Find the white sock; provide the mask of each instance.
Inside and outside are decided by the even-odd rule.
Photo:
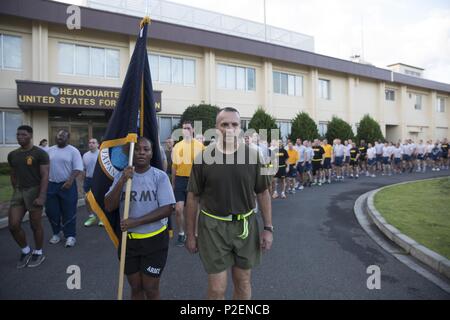
[[[29,246],[27,246],[21,249],[21,250],[23,254],[29,254],[31,250]]]
[[[42,255],[43,254],[42,249],[38,250],[34,249],[36,250],[33,250],[33,254]]]

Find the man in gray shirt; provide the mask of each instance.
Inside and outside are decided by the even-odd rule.
[[[56,138],[57,144],[49,148],[48,152],[50,160],[50,164],[49,181],[47,193],[47,198],[45,206],[47,216],[52,227],[53,235],[49,242],[53,245],[61,241],[59,234],[62,228],[66,241],[65,247],[73,247],[76,242],[76,215],[78,196],[77,185],[75,179],[83,170],[83,162],[79,151],[73,146],[68,144],[70,136],[69,132],[65,129],[58,131]]]
[[[88,193],[90,191],[92,184],[92,180],[99,153],[98,144],[97,139],[93,138],[89,140],[88,148],[89,146],[89,151],[83,154],[83,162],[85,177],[83,187],[85,193]],[[86,207],[89,213],[89,218],[84,222],[84,226],[88,227],[93,225],[97,220],[97,218],[88,205]],[[98,225],[103,227],[103,222],[99,221]],[[87,200],[85,204],[88,204]]]

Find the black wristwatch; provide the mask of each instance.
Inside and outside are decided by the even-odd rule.
[[[264,230],[269,231],[273,233],[273,228],[274,230],[273,226],[264,226]]]

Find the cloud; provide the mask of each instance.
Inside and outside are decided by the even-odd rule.
[[[450,6],[447,1],[435,0],[426,1],[412,0],[300,0],[266,0],[266,15],[268,24],[313,36],[315,41],[315,52],[330,56],[348,60],[351,55],[364,53],[364,60],[384,69],[389,64],[401,62],[426,69],[424,75],[431,80],[450,83]],[[264,22],[263,0],[171,0],[175,2],[260,22]]]

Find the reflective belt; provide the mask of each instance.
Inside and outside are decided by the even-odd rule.
[[[167,229],[167,225],[164,225],[163,227],[156,231],[149,233],[144,234],[138,233],[134,233],[132,232],[128,233],[128,238],[131,239],[144,239],[152,237],[157,235],[161,233],[165,230]]]
[[[249,231],[248,226],[248,221],[247,217],[249,217],[253,212],[253,208],[250,212],[242,214],[233,214],[226,216],[219,216],[208,213],[206,211],[202,210],[200,211],[204,214],[212,218],[224,221],[231,221],[236,220],[238,221],[243,220],[244,224],[243,229],[243,231],[238,237],[242,239],[246,239],[248,236]]]

